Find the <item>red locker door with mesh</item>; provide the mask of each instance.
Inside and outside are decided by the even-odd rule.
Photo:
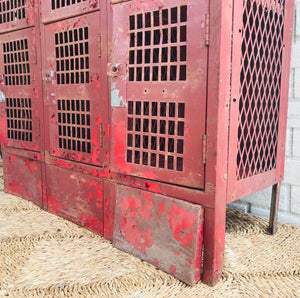
[[[6,34],[1,36],[0,53],[0,71],[3,75],[2,80],[5,90],[3,93],[3,100],[5,98],[5,110],[6,122],[1,126],[6,128],[7,140],[7,145],[11,147],[35,151],[41,151],[40,121],[43,108],[40,96],[41,92],[40,87],[40,67],[37,61],[36,30],[33,28]]]
[[[76,18],[68,19],[62,22],[46,25],[44,29],[45,54],[43,71],[44,85],[44,93],[45,102],[48,108],[49,126],[49,153],[54,156],[95,165],[102,165],[105,155],[104,140],[104,129],[107,117],[107,108],[106,97],[103,98],[103,89],[100,76],[107,76],[101,69],[98,35],[100,31],[100,14],[97,12]]]
[[[203,188],[204,184],[204,171],[202,145],[202,140],[205,133],[205,126],[207,59],[207,49],[205,43],[205,17],[208,7],[207,1],[165,1],[158,4],[148,0],[138,4],[133,1],[113,5],[113,62],[109,67],[109,74],[111,78],[112,137],[111,158],[113,171],[192,187]]]
[[[45,23],[61,20],[66,18],[83,14],[99,9],[100,5],[98,0],[42,0],[41,6],[42,22]]]
[[[24,28],[34,26],[37,24],[38,8],[38,0],[0,0],[0,33]]]
[[[292,1],[276,0],[265,1],[249,0],[235,1],[233,48],[233,58],[232,93],[229,156],[229,193],[231,197],[229,201],[234,200],[278,182],[282,179],[284,159],[284,151],[288,96],[288,87],[291,31],[292,27],[290,20],[293,14]]]

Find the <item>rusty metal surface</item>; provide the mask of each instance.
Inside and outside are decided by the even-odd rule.
[[[77,174],[70,170],[61,168],[54,166],[46,165],[47,183],[47,197],[48,211],[63,217],[99,233],[103,236],[103,191],[102,180],[90,176]]]
[[[36,160],[26,158],[9,153],[4,152],[2,152],[3,159],[4,181],[4,188],[5,192],[16,195],[29,200],[33,202],[43,208],[42,191],[42,163]]]
[[[200,206],[156,194],[118,185],[116,197],[116,208],[113,241],[113,245],[138,257],[173,275],[179,279],[193,286],[199,280],[201,271],[201,253],[203,230],[203,208]]]

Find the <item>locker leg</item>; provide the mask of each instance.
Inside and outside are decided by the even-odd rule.
[[[269,231],[271,234],[275,234],[277,231],[278,212],[279,200],[280,195],[280,191],[281,183],[279,183],[274,185],[273,184],[272,193],[271,206],[270,210],[269,225]]]
[[[225,241],[225,233],[226,211],[226,204],[223,208],[217,207],[219,208],[213,209],[205,208],[204,233],[204,239],[203,272],[203,282],[210,286],[214,286],[218,282],[221,277],[223,268],[224,257]]]

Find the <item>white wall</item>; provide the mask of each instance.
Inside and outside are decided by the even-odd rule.
[[[286,150],[285,175],[281,190],[278,221],[300,225],[300,0],[296,0],[295,3],[294,29],[293,34],[292,53],[291,64],[290,85],[289,98],[288,123],[287,133]],[[271,199],[271,187],[265,190],[249,196],[231,204],[230,206],[244,211],[245,212],[264,217],[268,217]]]

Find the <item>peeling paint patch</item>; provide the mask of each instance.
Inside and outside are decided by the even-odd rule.
[[[79,223],[83,226],[91,229],[101,234],[103,234],[103,228],[104,230],[103,224],[97,217],[91,214],[78,213],[79,221]]]
[[[170,265],[170,268],[169,269],[171,273],[175,276],[176,276],[176,266],[174,265]]]
[[[21,193],[25,191],[25,188],[22,187],[15,182],[14,181],[9,183],[9,188],[12,192],[20,194]]]
[[[33,173],[33,172],[38,170],[38,167],[35,161],[33,161],[25,160],[25,164],[28,168],[31,173]]]
[[[114,135],[115,141],[115,146],[114,150],[115,158],[115,162],[116,166],[120,168],[120,171],[124,172],[130,172],[130,167],[126,162],[125,157],[126,149],[124,141],[126,138],[126,125],[125,121],[121,121],[117,123],[115,122],[114,121],[115,131]]]
[[[169,215],[167,219],[173,232],[174,237],[177,241],[181,242],[183,246],[186,246],[191,247],[191,243],[194,238],[196,233],[195,232],[192,228],[196,221],[196,217],[195,215],[184,208],[180,208],[173,204],[171,209],[169,209]]]
[[[67,162],[63,160],[56,159],[54,163],[56,165],[61,166],[67,169],[72,169],[73,167],[73,165],[68,163],[69,162]]]
[[[124,103],[123,96],[120,95],[120,89],[119,91],[116,87],[116,83],[112,83],[111,86],[111,106],[114,107],[119,107],[123,106],[123,101]]]
[[[12,163],[15,161],[16,157],[15,155],[10,155],[9,158],[9,162]]]
[[[53,213],[56,214],[61,214],[64,212],[62,211],[66,206],[67,208],[67,204],[63,202],[55,196],[53,195],[47,197],[48,201],[48,210]]]
[[[151,214],[151,210],[153,206],[152,201],[152,197],[147,194],[142,194],[146,200],[142,200],[139,198],[135,198],[127,197],[123,199],[120,205],[121,210],[120,229],[121,232],[124,233],[126,241],[127,241],[137,249],[139,249],[144,253],[146,253],[146,248],[152,247],[153,243],[153,231],[149,227],[143,226],[139,224],[140,219],[144,219],[150,220]]]

